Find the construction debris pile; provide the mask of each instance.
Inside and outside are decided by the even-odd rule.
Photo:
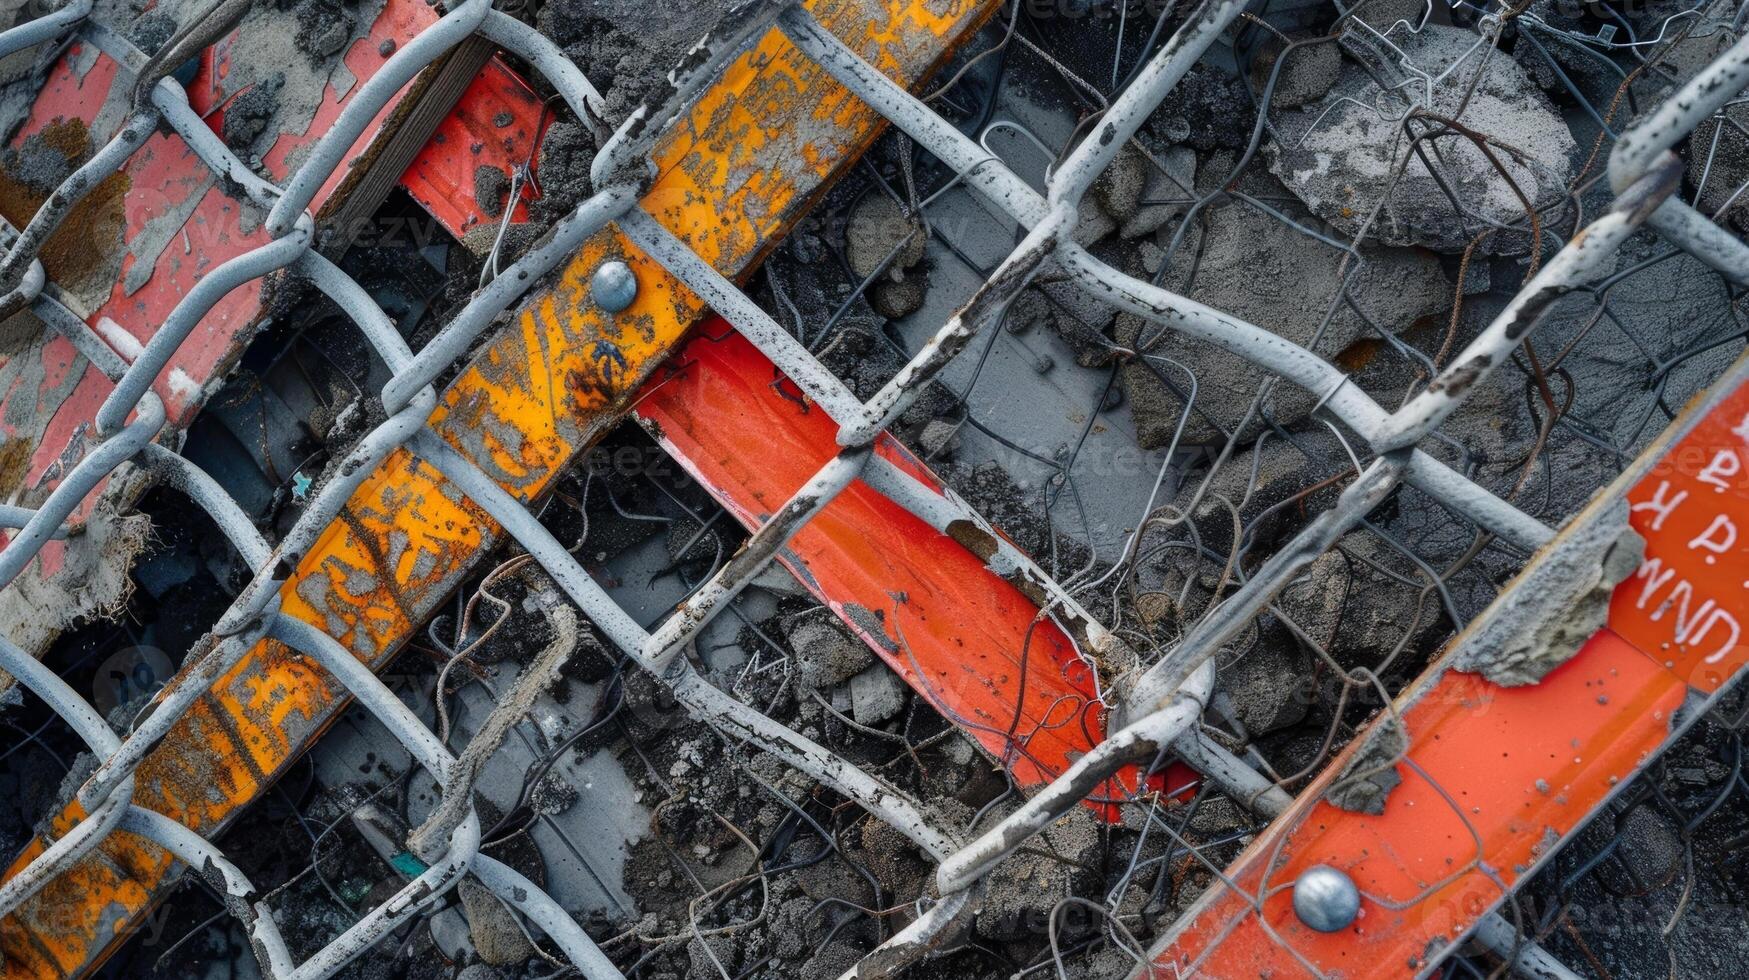
[[[235,347],[201,362],[155,451],[187,461],[119,469],[56,558],[0,593],[0,632],[91,705],[101,736],[118,742],[163,718],[166,691],[232,646],[266,644],[235,682],[281,723],[278,769],[145,770],[127,792],[211,809],[199,831],[225,860],[154,875],[117,919],[136,932],[57,969],[171,976],[259,976],[265,917],[290,965],[329,956],[338,976],[714,978],[1173,976],[1196,929],[1268,827],[1320,803],[1365,820],[1403,803],[1419,733],[1401,714],[1448,670],[1506,690],[1536,686],[1577,656],[1652,561],[1613,485],[1745,350],[1739,272],[1641,225],[1672,193],[1732,237],[1749,232],[1749,116],[1730,100],[1675,145],[1680,169],[1647,208],[1612,181],[1613,149],[1744,39],[1745,10],[1724,1],[1460,3],[1426,0],[807,5],[821,24],[875,23],[858,38],[936,119],[885,106],[880,134],[845,95],[772,140],[758,117],[773,85],[712,91],[756,12],[801,50],[809,35],[780,4],[535,0],[457,34],[422,82],[457,107],[429,140],[381,140],[308,190],[310,259],[285,258],[231,316]],[[205,133],[235,168],[165,176],[133,163],[84,188],[39,252],[48,296],[121,355],[95,407],[213,267],[299,234],[275,206],[354,94],[469,5],[340,0],[218,5],[97,0],[86,34],[0,57],[0,212],[16,241],[146,105],[132,82],[165,52],[210,54],[162,70]],[[1716,976],[1749,956],[1744,700],[1724,678],[1716,705],[1687,689],[1656,712],[1673,745],[1597,796],[1590,824],[1537,842],[1537,857],[1402,968],[1448,976]],[[33,294],[0,322],[0,517],[18,530],[119,425],[30,414],[77,395]],[[109,756],[29,684],[8,683],[0,706],[0,843],[16,874],[103,802],[83,796]],[[1183,51],[1188,66],[1076,195],[1058,192],[1123,122],[1125,94]],[[675,309],[576,326],[611,304],[598,270],[616,262]],[[5,894],[4,956],[62,957],[22,892]],[[402,465],[442,489],[361,508],[350,490],[378,466]],[[1619,215],[1630,222],[1595,277],[1534,285]],[[251,741],[222,729],[230,695],[198,693],[166,740]],[[1156,741],[1135,705],[1198,644],[1209,647],[1149,708],[1192,712]],[[824,88],[854,72],[792,51],[764,61]],[[435,558],[398,520],[484,528]],[[997,163],[1024,185],[1001,204],[949,145]],[[634,220],[618,209],[674,174],[696,182]],[[106,71],[125,79],[72,114],[53,101]],[[471,833],[483,858],[414,901]],[[1451,398],[1393,447],[1374,438],[1445,392]],[[430,383],[438,414],[378,445]],[[380,694],[331,669],[349,651],[382,677]],[[1446,873],[1403,857],[1406,878],[1430,895]],[[1028,245],[1056,219],[1072,230],[1027,266]],[[1444,797],[1479,844],[1482,803]],[[327,645],[282,625],[302,601]],[[1422,913],[1377,903],[1376,933]],[[555,335],[596,369],[556,368]],[[1110,767],[1048,805],[1089,759]],[[274,668],[313,676],[304,689],[275,687]],[[507,78],[475,106],[462,83]],[[153,118],[135,143],[186,133]],[[1160,290],[1183,299],[1156,316],[1141,309]],[[658,112],[668,99],[698,100],[696,116]],[[818,361],[804,376],[768,347]],[[861,429],[835,410],[879,406]],[[733,210],[697,195],[731,184]],[[421,118],[413,96],[381,119]],[[1537,973],[1525,949],[1573,973]]]

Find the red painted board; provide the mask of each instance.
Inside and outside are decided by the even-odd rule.
[[[534,151],[546,126],[540,98],[523,79],[495,56],[465,90],[455,106],[400,179],[401,186],[457,240],[482,224],[494,226],[502,218],[493,216],[503,202],[486,209],[476,198],[476,173],[481,166],[497,169],[508,178],[517,167],[535,162]],[[530,190],[519,189],[518,200],[510,218],[513,223],[526,221]]]
[[[860,482],[853,483],[795,536],[781,559],[803,584],[856,631],[883,660],[998,759],[1007,759],[1021,786],[1045,783],[1104,737],[1102,709],[1094,699],[1091,671],[1058,626],[1038,618],[1036,605],[964,547]],[[836,426],[744,338],[713,317],[672,361],[674,366],[641,391],[634,412],[665,448],[747,528],[757,527],[836,453]],[[883,435],[876,451],[937,491],[941,482],[895,440]]]
[[[1628,494],[1632,523],[1648,541],[1646,558],[1635,575],[1615,590],[1609,623],[1617,632],[1698,690],[1710,693],[1741,671],[1749,656],[1742,625],[1749,622],[1749,473],[1745,473],[1745,460],[1749,458],[1749,390],[1739,390],[1706,415]]]

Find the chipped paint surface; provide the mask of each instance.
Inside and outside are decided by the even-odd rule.
[[[508,176],[517,166],[536,161],[535,148],[551,117],[543,119],[542,100],[522,78],[510,70],[500,58],[494,57],[462,94],[454,109],[438,126],[430,142],[417,155],[400,180],[401,186],[456,239],[462,239],[478,226],[495,227],[499,220],[475,198],[475,170],[481,166],[494,167]],[[511,216],[513,223],[527,220],[526,194],[520,194]]]
[[[635,392],[703,311],[702,303],[610,227],[588,241],[551,285],[526,299],[510,325],[480,350],[443,395],[432,424],[442,436],[518,497],[531,500],[621,416]],[[828,179],[879,133],[879,119],[772,31],[734,62],[655,148],[660,171],[644,205],[726,275],[743,275],[801,213]],[[284,613],[324,628],[360,656],[378,667],[499,538],[499,529],[423,462],[398,449],[358,488],[344,512],[301,560],[281,595]],[[138,770],[134,801],[209,834],[261,792],[337,711],[344,700],[317,668],[270,641],[256,647],[201,698]],[[91,970],[159,896],[172,877],[168,856],[136,836],[118,831],[0,924],[0,951],[16,969],[47,977]],[[919,79],[994,10],[993,2],[907,3],[894,10],[872,0],[819,0],[814,11],[825,24],[898,79]],[[641,280],[637,299],[628,311],[606,318],[588,301],[589,275],[610,256],[627,260]],[[39,838],[12,864],[15,873],[44,848]],[[72,807],[53,820],[60,833],[83,815]]]
[[[1477,634],[1454,656],[1453,669],[1477,672],[1494,682],[1507,686],[1538,683],[1546,674],[1574,655],[1588,638],[1605,625],[1614,588],[1642,565],[1645,541],[1629,524],[1629,506],[1626,500],[1617,500],[1602,508],[1588,520],[1576,524],[1560,548],[1551,548],[1528,570],[1520,587],[1500,599],[1500,613],[1487,619]]]
[[[1158,946],[1153,971],[1222,978],[1338,974],[1345,977],[1411,977],[1433,964],[1430,955],[1459,940],[1670,740],[1694,714],[1684,703],[1715,693],[1749,661],[1739,624],[1749,621],[1749,538],[1737,532],[1749,519],[1749,362],[1739,361],[1708,398],[1689,410],[1628,474],[1591,504],[1395,704],[1410,745],[1394,771],[1399,782],[1375,813],[1346,813],[1323,798],[1366,748],[1360,736],[1227,871],[1247,899],[1217,884]],[[1506,687],[1463,669],[1487,663],[1469,644],[1500,642],[1494,626],[1514,621],[1513,590],[1547,588],[1539,568],[1568,549],[1604,566],[1620,535],[1623,498],[1632,530],[1646,541],[1643,560],[1612,592],[1607,625],[1539,682]],[[1323,862],[1352,875],[1364,895],[1359,920],[1342,933],[1318,933],[1302,925],[1291,911],[1291,883],[1303,869]],[[1591,583],[1578,580],[1568,598],[1583,603]]]
[[[164,130],[153,134],[110,181],[121,193],[104,198],[97,192],[83,206],[114,209],[82,223],[70,219],[44,249],[45,266],[67,302],[123,360],[132,360],[190,288],[219,264],[269,241],[254,207],[229,194],[180,138]],[[34,508],[98,442],[88,424],[113,386],[62,337],[38,326],[31,345],[13,352],[0,348],[0,445],[30,447],[27,463],[0,472],[0,501]],[[73,43],[50,71],[11,145],[48,137],[80,158],[109,139],[131,106],[131,77],[91,43]],[[181,430],[205,401],[207,389],[239,355],[268,300],[266,283],[255,279],[225,296],[200,322],[163,370],[154,389],[165,404],[170,428]],[[333,63],[304,119],[278,136],[264,152],[264,167],[273,178],[284,178],[297,151],[314,143],[346,106],[346,97],[382,64],[377,46],[388,37],[404,42],[437,18],[421,0],[386,0],[366,35]],[[55,595],[54,577],[64,569],[74,575],[86,560],[71,542],[51,542],[0,601],[0,627],[27,651],[40,652],[65,625],[117,599],[115,592],[88,602],[26,602],[21,594]],[[258,18],[289,15],[264,7],[236,33],[202,55],[200,69],[191,83],[191,104],[216,132],[222,128],[225,100],[256,71],[233,70],[228,57],[244,30],[262,31]],[[75,522],[91,517],[102,500],[109,511],[131,502],[133,494],[120,487],[88,495],[71,517]],[[73,256],[92,251],[86,237],[94,228],[114,237],[113,243],[72,265],[55,260],[58,248]],[[17,225],[29,219],[32,201],[21,200],[22,209],[0,208]],[[318,210],[331,202],[332,181],[314,201]],[[377,138],[377,124],[361,135],[357,150]],[[7,181],[0,175],[0,200]]]

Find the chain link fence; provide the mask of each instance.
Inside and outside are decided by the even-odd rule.
[[[0,557],[0,584],[13,581],[89,491],[118,467],[141,467],[207,512],[255,576],[213,627],[213,641],[159,694],[154,710],[121,737],[59,676],[5,642],[0,664],[75,731],[99,760],[76,797],[87,815],[0,888],[0,913],[14,910],[116,829],[150,838],[222,890],[268,976],[328,976],[470,878],[514,907],[588,977],[622,974],[545,891],[479,850],[482,828],[468,792],[474,771],[528,702],[510,691],[474,743],[455,753],[334,636],[279,612],[281,587],[361,484],[390,454],[407,450],[501,527],[569,600],[544,608],[554,639],[524,675],[532,685],[594,630],[692,718],[778,759],[876,817],[936,862],[932,901],[845,975],[887,976],[942,948],[994,870],[1095,794],[1170,847],[1133,867],[1091,908],[1110,942],[1152,973],[1125,916],[1182,910],[1202,883],[1220,889],[1224,860],[1255,825],[1200,836],[1189,828],[1221,794],[1263,819],[1276,815],[1366,716],[1389,703],[1443,635],[1476,616],[1500,581],[1641,447],[1741,342],[1733,289],[1749,278],[1749,249],[1723,228],[1743,187],[1720,190],[1715,151],[1743,133],[1732,117],[1749,47],[1733,40],[1739,24],[1706,5],[1666,17],[1653,36],[1578,37],[1541,4],[1457,8],[1464,42],[1418,16],[1369,21],[1361,4],[1327,34],[1292,39],[1238,2],[1214,0],[1119,27],[1109,64],[1071,65],[1017,29],[1018,6],[928,99],[910,94],[794,3],[754,2],[737,11],[671,78],[671,96],[639,108],[595,156],[592,195],[413,351],[362,288],[314,250],[309,202],[387,99],[441,54],[477,34],[541,69],[581,120],[599,97],[550,41],[481,0],[464,0],[386,62],[281,188],[243,166],[190,109],[166,58],[111,52],[135,71],[136,112],[11,241],[0,271],[12,310],[28,304],[115,381],[92,425],[103,438],[34,512],[5,511],[16,533]],[[438,381],[524,292],[609,222],[737,329],[836,424],[839,453],[649,630],[614,601],[557,536],[472,458],[430,427]],[[966,526],[1004,576],[1027,582],[1100,679],[1106,737],[1001,818],[947,826],[919,799],[703,678],[685,651],[820,511],[858,480],[940,530]],[[794,318],[776,265],[757,302],[640,205],[652,142],[724,65],[773,29],[896,127],[897,186],[874,174],[902,229],[854,289],[880,305],[909,303],[894,272],[919,233],[962,255],[979,284],[939,327],[915,338],[890,376],[849,379],[830,362],[839,324]],[[130,801],[135,767],[210,684],[264,637],[310,659],[381,723],[442,789],[440,805],[403,845],[416,875],[317,953],[297,964],[261,891],[200,835]],[[272,545],[207,474],[152,441],[165,419],[152,385],[176,348],[230,288],[281,269],[307,279],[344,310],[393,374],[380,393],[383,417]],[[160,123],[263,210],[272,241],[211,271],[129,363],[50,297],[35,252],[82,192],[116,169]],[[984,409],[977,387],[995,336],[1025,336],[1045,322],[1104,380],[1090,409],[1122,396],[1160,462],[1126,534],[1100,530],[1088,436],[1047,455]],[[933,494],[873,447],[946,378],[949,428],[909,433],[927,458],[959,438],[1010,449],[1009,470],[1032,469],[1047,521],[1024,552],[959,496]],[[1550,177],[1532,149],[1468,123],[1464,103],[1500,97],[1483,69],[1510,28],[1528,51],[1522,71],[1552,73],[1599,132],[1578,170]],[[1225,85],[1194,69],[1224,35],[1239,38],[1258,113],[1218,165],[1176,170],[1151,122],[1183,87]],[[1300,172],[1294,152],[1324,153],[1354,107],[1402,135],[1360,208],[1314,209],[1322,226],[1286,206],[1256,166],[1266,133],[1282,180]],[[1524,921],[1564,959],[1596,960],[1567,911],[1590,889],[1650,890],[1675,878],[1630,863],[1610,880],[1620,835],[1528,887],[1547,911]],[[1676,828],[1684,880],[1693,881],[1693,841],[1742,783],[1735,757],[1697,793],[1669,788],[1678,753],[1615,806],[1617,831],[1654,811]],[[1008,70],[1049,74],[1090,109],[1067,134],[990,112]],[[1719,306],[1654,338],[1637,331],[1638,286],[1671,273],[1712,283]],[[1298,66],[1344,40],[1367,61],[1354,96],[1306,113],[1282,89]],[[1171,231],[1153,254],[1113,256],[1088,225],[1147,208]],[[1289,649],[1312,687],[1271,698],[1217,677]],[[1369,247],[1455,240],[1460,261],[1438,304],[1400,305],[1446,269]],[[1177,753],[1208,781],[1179,801],[1116,778]],[[78,3],[0,35],[0,56],[79,27],[91,5]],[[1295,328],[1251,321],[1261,293],[1284,281],[1310,298]],[[1310,266],[1259,270],[1238,252],[1275,239],[1325,250]],[[637,272],[605,262],[584,299],[613,313],[630,301]],[[932,222],[958,196],[974,195],[1013,238]],[[1729,35],[1690,72],[1662,61],[1700,29]],[[1499,947],[1528,969],[1563,970],[1508,924]],[[1653,378],[1631,396],[1581,366],[1602,350],[1621,376]],[[1419,179],[1447,204],[1407,216],[1394,193]],[[1599,102],[1577,79],[1577,68],[1622,75],[1614,98]],[[1498,255],[1522,255],[1522,282],[1469,287],[1508,268]],[[1013,766],[1032,737],[1009,729],[999,758]],[[1633,82],[1667,71],[1671,90],[1643,100]],[[1315,704],[1323,736],[1281,719]],[[1680,197],[1685,148],[1698,205]],[[1736,726],[1711,723],[1710,738],[1735,746]],[[1471,77],[1451,105],[1446,78]],[[1693,178],[1698,143],[1710,164]],[[1680,934],[1680,906],[1662,932]]]

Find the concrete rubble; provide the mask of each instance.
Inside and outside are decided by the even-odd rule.
[[[1264,148],[1271,170],[1319,217],[1351,237],[1365,229],[1372,239],[1389,245],[1419,245],[1442,251],[1460,252],[1486,231],[1480,247],[1486,252],[1518,254],[1531,247],[1529,232],[1499,230],[1559,200],[1578,166],[1579,146],[1545,94],[1515,62],[1503,56],[1487,57],[1475,32],[1433,24],[1416,34],[1398,31],[1383,37],[1359,27],[1345,34],[1342,44],[1351,60],[1322,100],[1276,116],[1276,131]],[[1423,132],[1449,132],[1423,144],[1414,142]]]

